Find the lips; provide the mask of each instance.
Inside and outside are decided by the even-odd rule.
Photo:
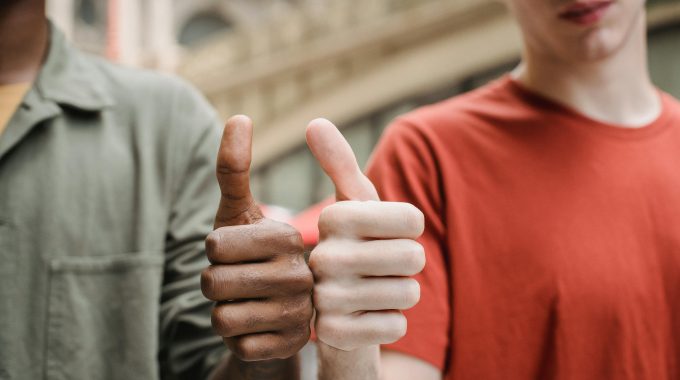
[[[604,1],[600,0],[601,1],[579,1],[569,5],[562,10],[559,14],[560,19],[580,25],[591,25],[596,23],[602,19],[610,6],[612,5],[613,1],[609,0]]]

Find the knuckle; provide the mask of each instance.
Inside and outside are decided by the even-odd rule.
[[[328,292],[327,289],[328,285],[320,284],[315,287],[313,294],[313,303],[315,308],[320,312],[325,312],[329,310],[329,306],[332,304],[329,300]]]
[[[283,340],[277,339],[260,339],[256,336],[246,336],[237,339],[233,347],[234,354],[240,359],[244,361],[256,361],[276,359],[285,359],[290,357],[297,352],[297,346],[301,343],[296,339],[287,339]]]
[[[329,267],[333,268],[335,273],[355,273],[356,264],[361,262],[362,257],[358,257],[351,251],[353,251],[350,247],[346,245],[343,249],[339,250],[332,255],[329,259],[330,260]]]
[[[343,230],[351,214],[351,210],[355,202],[349,202],[337,202],[323,209],[320,215],[318,224],[320,232],[325,235],[336,231]]]
[[[296,229],[288,225],[284,225],[288,228],[282,233],[281,242],[285,253],[294,254],[302,254],[304,250],[304,245],[303,241],[302,236]]]
[[[426,263],[426,259],[424,249],[422,245],[416,241],[412,240],[407,240],[409,246],[406,251],[406,265],[409,271],[414,274],[421,272],[424,268]]]
[[[317,279],[329,277],[336,277],[356,272],[357,263],[361,262],[362,257],[358,257],[353,252],[353,248],[345,243],[327,241],[317,246],[311,253],[308,265]]]
[[[341,318],[335,317],[318,317],[316,325],[316,332],[319,339],[326,344],[339,349],[347,351],[351,350],[353,348]]]
[[[309,297],[306,302],[306,307],[304,311],[303,318],[305,320],[305,324],[309,327],[310,323],[312,320],[314,316],[314,308],[312,302],[311,297]]]
[[[408,309],[413,307],[419,302],[420,298],[420,286],[419,282],[414,279],[406,279],[406,289],[404,293],[404,309]]]
[[[215,288],[214,281],[214,277],[210,267],[205,269],[201,273],[200,283],[202,292],[205,297],[212,300],[215,300],[214,295],[215,295],[214,288]]]
[[[278,318],[288,325],[293,325],[297,326],[301,324],[306,324],[308,325],[313,313],[313,309],[311,303],[311,296],[306,296],[302,298],[299,297],[289,301],[281,303]]]
[[[275,347],[271,350],[266,359],[276,359],[280,360],[287,359],[295,355],[304,344],[300,345],[300,339],[289,339],[284,343],[280,343],[279,347]]]
[[[309,321],[306,321],[305,323],[301,325],[299,331],[301,332],[297,335],[302,344],[302,346],[308,342],[311,336],[311,325]]]
[[[326,207],[322,210],[319,216],[318,227],[321,233],[326,233],[333,230],[331,228],[335,225],[337,218],[336,213],[337,215],[337,205],[333,204]]]
[[[312,290],[314,285],[314,281],[313,276],[309,268],[305,265],[306,266],[298,266],[287,272],[283,279],[282,289],[285,289],[286,292],[308,292]]]
[[[331,259],[332,255],[329,251],[327,243],[321,243],[314,248],[311,252],[308,265],[314,276],[321,278],[325,277],[328,273],[328,271],[333,267],[329,259]]]
[[[345,304],[344,299],[345,298],[343,290],[339,287],[331,284],[319,284],[314,291],[314,306],[321,312],[325,312],[337,310],[338,307]]]
[[[263,245],[277,247],[277,252],[285,254],[302,254],[304,250],[304,245],[302,237],[299,231],[290,225],[288,224],[268,219],[266,224],[262,224],[266,229],[260,239]]]
[[[236,339],[235,343],[232,348],[232,350],[235,356],[244,361],[252,361],[259,360],[261,356],[261,350],[256,346],[246,337]]]
[[[298,325],[288,330],[283,332],[283,336],[285,339],[278,351],[278,358],[283,359],[293,356],[295,354],[308,342],[311,335],[311,328],[309,323],[308,323]]]
[[[288,287],[287,278],[288,273],[284,269],[281,273],[273,272],[265,264],[250,271],[238,271],[232,274],[227,284],[223,285],[224,289],[228,286],[232,292],[241,294],[242,293],[254,292],[271,297],[285,294],[290,291]]]
[[[220,234],[217,230],[209,233],[205,240],[206,253],[210,262],[213,263],[218,260],[218,253],[221,239]]]
[[[217,266],[213,265],[205,269],[201,274],[201,289],[205,297],[214,301],[223,301],[226,295],[225,291],[228,289],[234,289],[235,286],[243,286],[229,278],[229,273],[225,271],[225,266]]]
[[[233,336],[235,326],[229,315],[225,307],[218,307],[213,308],[211,316],[211,323],[215,332],[219,335],[225,337],[229,337]]]
[[[401,313],[392,313],[388,319],[384,323],[383,339],[382,344],[386,344],[393,343],[397,341],[406,335],[407,329],[407,321],[405,316]]]
[[[408,227],[410,231],[412,231],[419,236],[423,233],[425,224],[424,219],[424,213],[412,204],[406,203],[404,204],[406,205],[404,214],[405,222]]]
[[[327,304],[325,303],[325,299],[320,293],[319,295],[318,285],[317,288],[316,286],[312,295],[312,300],[313,306],[319,313],[326,312],[327,308]]]
[[[311,329],[308,323],[305,325],[293,330],[292,335],[293,336],[287,335],[282,348],[278,357],[280,359],[286,359],[294,355],[303,348],[306,343],[308,342],[311,335]]]

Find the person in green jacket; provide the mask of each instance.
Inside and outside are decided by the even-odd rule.
[[[211,326],[212,303],[200,294],[200,272],[209,266],[203,240],[211,232],[220,194],[213,170],[223,124],[204,98],[186,83],[164,75],[117,66],[75,50],[45,17],[45,0],[0,1],[0,379],[198,379],[207,378],[254,379],[296,378],[298,371],[293,352],[272,352],[257,359],[287,357],[291,359],[250,363],[230,354]],[[302,322],[308,323],[312,306],[310,300]],[[306,342],[310,328],[299,333],[299,342]],[[303,260],[298,265],[309,274],[308,293],[311,288],[311,276]]]

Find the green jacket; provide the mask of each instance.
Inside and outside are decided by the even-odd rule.
[[[164,75],[121,67],[84,54],[69,46],[61,33],[52,26],[49,53],[38,78],[0,137],[0,379],[203,379],[225,352],[221,339],[210,328],[211,303],[202,296],[199,285],[200,271],[208,265],[204,252],[204,237],[210,232],[220,193],[214,175],[214,162],[219,142],[220,121],[202,96],[185,83]]]

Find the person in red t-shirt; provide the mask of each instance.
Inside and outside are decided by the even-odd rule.
[[[476,91],[415,111],[398,119],[389,127],[375,151],[364,178],[341,136],[323,121],[312,122],[308,130],[309,146],[335,184],[341,202],[325,208],[320,219],[320,243],[311,254],[310,265],[315,281],[314,297],[322,379],[487,379],[670,380],[680,378],[680,104],[651,84],[646,59],[644,0],[506,0],[521,27],[525,42],[521,65],[510,74]],[[421,287],[419,304],[405,312],[409,328],[404,338],[392,344],[404,331],[402,311],[413,305],[419,289],[406,278],[423,265],[415,240],[423,246],[428,265],[415,278]],[[422,217],[407,207],[409,202],[423,212],[425,225],[422,237]]]
[[[651,85],[647,67],[643,0],[585,1],[508,0],[523,32],[525,46],[521,64],[512,73],[476,91],[415,111],[396,120],[380,141],[366,172],[383,201],[410,202],[425,213],[426,229],[419,242],[424,246],[428,265],[416,278],[422,287],[420,303],[406,313],[409,333],[397,343],[383,346],[381,370],[385,379],[628,379],[667,380],[680,378],[680,118],[680,103]]]

